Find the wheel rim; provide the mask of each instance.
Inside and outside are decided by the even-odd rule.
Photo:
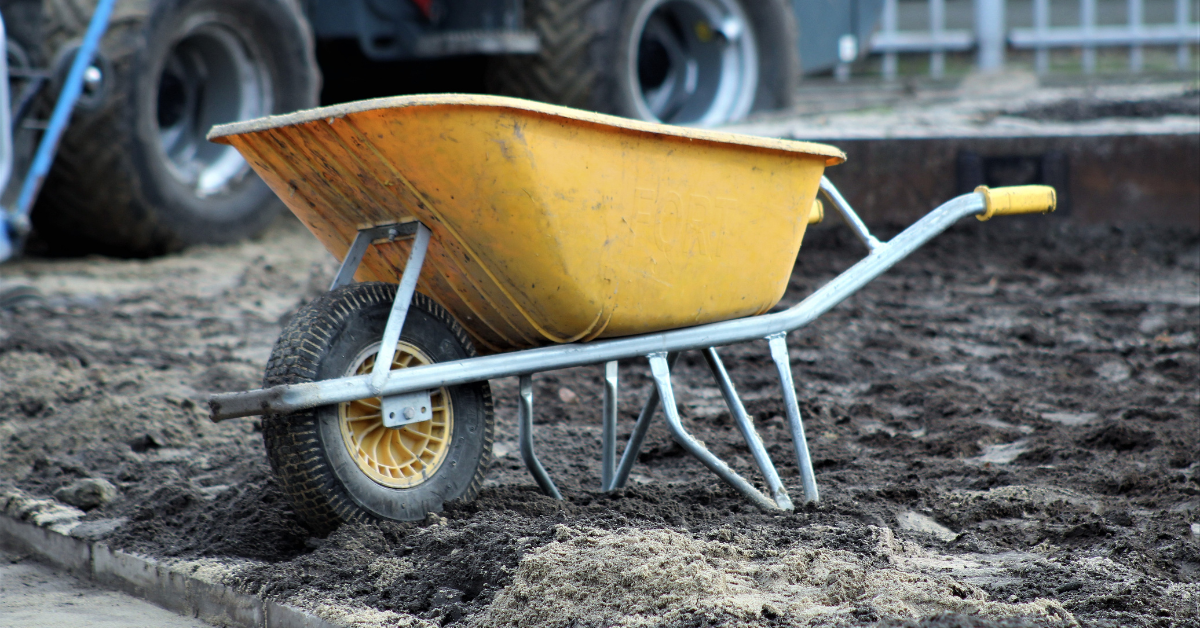
[[[208,142],[205,137],[212,125],[268,115],[272,108],[272,86],[249,40],[213,16],[201,15],[185,25],[166,58],[158,81],[156,115],[158,135],[168,168],[174,177],[201,197],[219,193],[246,173],[249,167],[235,148]]]
[[[750,23],[738,0],[651,0],[642,6],[635,18],[628,45],[628,68],[629,86],[638,116],[645,120],[701,126],[711,126],[737,120],[746,116],[752,107],[758,84],[758,50]]]
[[[420,484],[435,473],[447,457],[453,428],[453,409],[447,388],[440,388],[431,395],[433,416],[431,420],[407,425],[394,429],[383,426],[380,398],[372,398],[339,405],[339,424],[343,442],[351,457],[360,470],[378,484],[392,488],[410,488]],[[391,369],[431,364],[432,360],[418,348],[401,341],[397,346]],[[364,375],[372,371],[379,345],[375,344],[363,351],[352,363],[346,375]]]

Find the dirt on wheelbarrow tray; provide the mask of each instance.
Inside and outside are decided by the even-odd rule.
[[[27,259],[5,266],[0,332],[0,489],[84,504],[93,535],[116,547],[195,566],[241,590],[285,601],[347,626],[1200,626],[1200,238],[1194,230],[1077,228],[1052,218],[960,224],[788,341],[823,501],[784,515],[758,512],[673,443],[661,422],[655,423],[628,488],[609,494],[598,491],[601,367],[546,373],[534,379],[537,453],[566,496],[560,503],[540,494],[520,463],[516,442],[516,380],[493,381],[497,410],[496,460],[480,497],[414,524],[347,525],[325,538],[312,538],[296,520],[267,468],[257,419],[210,424],[203,408],[208,393],[255,388],[275,336],[288,317],[327,286],[336,264],[296,221],[283,220],[259,241],[147,261]],[[802,497],[778,386],[764,342],[722,349],[723,357],[794,499]],[[687,353],[674,371],[685,426],[739,472],[759,478],[700,356]],[[797,301],[858,259],[862,249],[842,228],[825,228],[808,236],[782,307]],[[625,438],[651,385],[644,362],[622,363],[621,438]]]

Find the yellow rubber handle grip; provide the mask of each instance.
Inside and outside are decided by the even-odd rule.
[[[976,216],[981,221],[985,221],[996,215],[1009,215],[1046,213],[1054,211],[1056,207],[1056,192],[1053,187],[1042,185],[1015,186],[994,188],[983,186],[977,187],[974,191],[983,195],[985,202],[985,213]]]
[[[819,199],[814,199],[808,218],[807,224],[811,225],[820,223],[823,219],[824,215],[824,207],[822,201]]]

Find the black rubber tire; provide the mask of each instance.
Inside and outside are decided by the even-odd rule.
[[[634,118],[640,117],[628,88],[628,65],[623,62],[629,54],[626,36],[638,11],[648,0],[525,0],[526,25],[540,36],[541,48],[537,54],[496,58],[489,75],[489,88],[497,93]],[[751,112],[786,108],[793,103],[800,71],[797,24],[789,0],[738,0],[755,32],[759,62],[759,80]]]
[[[447,387],[453,410],[453,423],[447,457],[426,480],[412,488],[390,488],[374,482],[351,461],[340,435],[337,405],[283,415],[264,416],[263,422],[264,441],[272,469],[298,515],[316,534],[326,534],[345,522],[373,520],[412,521],[441,510],[445,501],[474,499],[491,462],[494,422],[490,385],[486,382]],[[381,339],[396,289],[394,284],[360,283],[333,290],[304,307],[286,326],[273,349],[263,381],[264,387],[328,379],[343,376],[357,355]],[[464,359],[478,355],[464,330],[444,309],[420,293],[414,295],[401,337],[437,362]]]
[[[200,243],[225,243],[260,233],[283,206],[254,172],[245,169],[220,190],[202,195],[171,174],[158,134],[158,89],[163,66],[186,21],[197,15],[214,16],[236,31],[273,94],[268,113],[282,113],[316,106],[319,84],[312,33],[297,0],[156,0],[151,2],[119,1],[99,51],[109,75],[104,77],[106,98],[90,110],[77,111],[61,142],[56,159],[31,217],[38,239],[56,253],[77,254],[90,252],[135,257],[155,255]],[[45,0],[42,26],[48,51],[46,57],[51,59],[82,37],[96,0]]]

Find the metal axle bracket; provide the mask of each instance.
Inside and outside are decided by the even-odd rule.
[[[387,377],[418,279],[431,236],[430,230],[418,221],[374,227],[360,230],[351,245],[332,283],[330,290],[352,283],[367,249],[377,241],[391,242],[410,237],[414,238],[413,246],[401,277],[371,375],[371,385],[376,391],[380,390]],[[431,398],[432,390],[420,390],[396,395],[382,396],[382,414],[384,426],[390,428],[431,420],[433,416]]]
[[[388,428],[397,428],[405,425],[427,421],[433,418],[431,395],[432,391],[427,390],[399,395],[382,397],[382,414],[384,426]]]

